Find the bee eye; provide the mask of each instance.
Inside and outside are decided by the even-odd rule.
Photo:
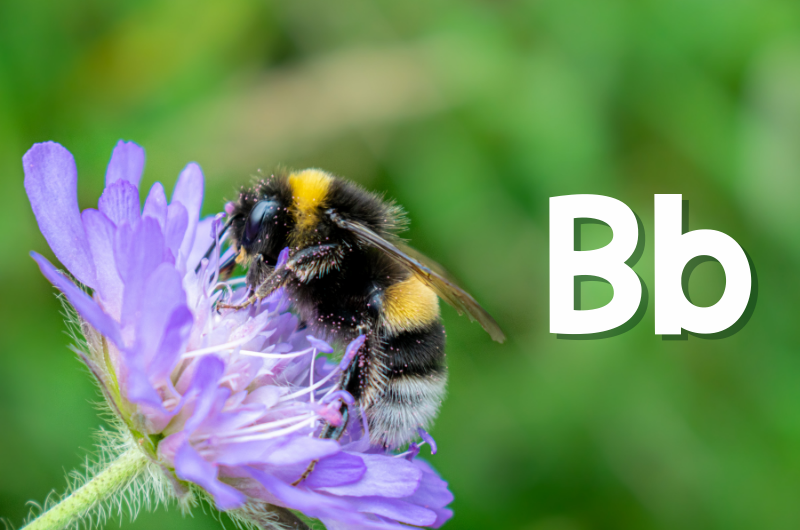
[[[268,200],[259,202],[254,206],[249,215],[246,222],[243,240],[242,242],[246,245],[252,244],[261,231],[262,225],[273,220],[279,209],[279,205],[276,201]]]

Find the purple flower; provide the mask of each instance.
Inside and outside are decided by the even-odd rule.
[[[32,254],[44,274],[65,296],[79,315],[86,342],[82,357],[95,376],[110,406],[128,430],[128,437],[170,480],[176,496],[190,496],[186,481],[202,487],[221,510],[236,510],[252,500],[296,510],[321,520],[329,528],[404,528],[403,524],[438,527],[453,515],[446,506],[453,500],[445,482],[425,463],[408,454],[395,455],[369,445],[369,437],[359,411],[352,405],[350,422],[342,442],[317,438],[324,423],[342,424],[341,404],[354,401],[337,383],[343,366],[324,355],[334,350],[325,341],[300,330],[281,289],[248,310],[217,312],[214,304],[223,297],[236,301],[247,295],[243,279],[219,280],[221,215],[200,220],[204,176],[197,164],[189,164],[180,175],[170,202],[160,182],[152,186],[141,208],[138,187],[144,166],[144,150],[135,144],[118,142],[106,172],[106,186],[96,209],[79,210],[77,203],[77,172],[73,156],[58,143],[35,144],[23,158],[26,189],[40,228],[56,257],[89,294],[39,254]],[[319,461],[306,480],[292,487],[313,460]],[[349,347],[345,357],[352,357],[364,339],[358,338]],[[213,244],[214,249],[209,258],[202,257]]]

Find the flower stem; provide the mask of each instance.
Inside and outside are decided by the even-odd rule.
[[[143,453],[135,448],[131,448],[114,460],[104,469],[79,488],[23,528],[27,530],[59,530],[74,522],[85,515],[94,507],[107,499],[112,495],[129,484],[147,464],[147,459]]]

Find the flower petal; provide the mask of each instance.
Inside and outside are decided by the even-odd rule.
[[[61,290],[79,314],[100,333],[107,337],[119,347],[123,349],[124,343],[117,323],[99,307],[95,301],[65,276],[56,270],[50,262],[36,252],[31,252],[31,256],[38,264],[43,275],[56,287]]]
[[[340,451],[340,447],[335,441],[312,438],[305,436],[295,436],[279,446],[264,458],[263,462],[270,465],[281,466],[287,466],[302,463],[308,463],[313,460],[320,459],[335,454]]]
[[[152,377],[167,380],[185,348],[194,322],[194,317],[189,308],[182,304],[172,312],[167,320],[164,331],[154,357],[148,367]]]
[[[261,441],[252,441],[254,442],[232,443],[227,444],[223,442],[215,448],[215,462],[220,465],[236,466],[260,463],[265,452],[269,449],[269,445]]]
[[[258,419],[264,415],[265,409],[262,405],[256,404],[243,406],[231,407],[229,403],[225,403],[223,407],[231,412],[222,412],[217,414],[212,418],[207,419],[202,426],[202,430],[216,434],[232,432],[243,427],[254,424]],[[263,442],[259,442],[262,454],[269,449]],[[246,446],[247,442],[243,443],[237,443],[227,444],[229,446],[238,446],[242,447]],[[225,461],[218,459],[218,463],[224,463],[228,465],[232,465],[232,461]],[[220,447],[224,446],[227,442],[221,441]]]
[[[174,202],[168,206],[168,214],[165,233],[165,240],[168,247],[177,259],[189,222],[186,209],[180,202]]]
[[[453,514],[452,509],[444,508],[454,500],[453,494],[449,491],[447,482],[440,478],[437,472],[427,463],[422,460],[418,459],[412,462],[424,473],[418,489],[410,496],[405,498],[404,500],[418,504],[423,505],[437,513],[437,518],[436,522],[428,525],[434,528],[438,528],[445,522],[451,518]]]
[[[428,526],[434,523],[438,517],[435,512],[417,504],[413,504],[402,499],[396,499],[377,496],[368,496],[366,497],[357,497],[348,499],[355,509],[361,512],[374,514],[404,523],[416,526]]]
[[[306,338],[311,346],[324,353],[333,353],[334,349],[328,343],[309,334]]]
[[[151,218],[145,218],[133,228],[125,224],[118,229],[115,238],[114,254],[119,274],[125,285],[124,289],[121,321],[124,327],[137,321],[137,312],[140,308],[145,281],[161,263],[168,261],[164,240],[157,221]]]
[[[431,454],[434,455],[437,453],[437,445],[433,437],[425,430],[421,427],[418,427],[417,431],[423,440],[429,444],[431,449]]]
[[[223,511],[240,507],[247,499],[245,495],[233,487],[223,483],[217,479],[218,472],[217,467],[207,462],[192,448],[190,444],[186,442],[177,452],[175,458],[175,472],[179,478],[193,482],[201,486],[214,497],[217,508]]]
[[[367,336],[363,335],[359,335],[358,337],[349,343],[339,365],[339,370],[345,371],[349,366],[353,359],[356,355],[365,342]]]
[[[366,472],[366,465],[360,457],[347,453],[343,452],[321,459],[317,464],[312,472],[304,482],[304,485],[312,489],[317,489],[322,487],[344,485],[354,483],[361,479]]]
[[[157,220],[163,232],[166,228],[167,212],[167,208],[168,204],[163,186],[160,182],[155,182],[151,188],[144,205],[142,216],[150,217]]]
[[[158,443],[157,453],[160,460],[169,464],[174,467],[175,456],[177,452],[185,442],[187,438],[187,434],[181,430],[172,434],[169,434]]]
[[[290,508],[302,511],[307,516],[318,518],[322,516],[334,516],[338,518],[344,518],[350,521],[356,521],[360,518],[357,513],[347,510],[347,504],[338,499],[314,493],[301,485],[297,487],[290,486],[279,479],[269,474],[253,468],[244,468],[276,498]]]
[[[172,358],[180,354],[194,319],[186,306],[186,296],[182,286],[182,277],[170,263],[161,263],[147,279],[144,286],[136,329],[136,341],[134,349],[141,358],[145,366],[149,366],[153,360],[165,356]],[[172,327],[178,329],[177,337],[170,337]],[[188,322],[185,317],[187,312],[189,317]],[[183,337],[183,344],[179,341]]]
[[[442,507],[447,505],[454,500],[453,494],[448,489],[448,485],[428,463],[418,458],[412,463],[424,473],[418,489],[409,497],[405,500],[413,500],[421,503],[424,502],[432,506],[438,506]]]
[[[439,528],[450,519],[453,517],[453,510],[446,508],[430,508],[437,514],[437,518],[435,522],[429,525],[430,528]]]
[[[211,228],[214,222],[214,217],[207,217],[199,222],[196,228],[196,232],[195,237],[186,261],[187,270],[194,270],[199,264],[204,255],[214,243],[215,241],[211,234]]]
[[[114,253],[115,226],[103,213],[93,209],[88,209],[83,211],[81,215],[85,231],[88,239],[96,269],[97,282],[96,291],[102,301],[104,310],[119,322],[121,313],[123,290],[123,285],[117,269]]]
[[[136,224],[140,217],[140,212],[139,193],[138,189],[126,180],[119,180],[105,189],[98,202],[98,209],[106,215],[116,226],[120,226],[125,223],[132,226]]]
[[[171,202],[180,202],[186,209],[188,216],[188,223],[184,238],[181,245],[180,250],[184,256],[188,256],[194,243],[196,230],[203,199],[204,177],[200,167],[195,163],[189,163],[180,174],[173,193]]]
[[[77,170],[73,156],[62,146],[54,142],[37,143],[22,157],[25,176],[24,185],[39,226],[40,230],[58,259],[78,281],[90,287],[95,287],[96,281],[94,264],[91,258],[91,253],[80,215],[77,199]]]
[[[375,516],[365,517],[359,523],[358,530],[408,530],[408,526],[394,522]],[[346,522],[339,520],[331,519],[322,515],[319,519],[327,530],[352,530],[354,526]]]
[[[162,399],[152,383],[141,360],[129,352],[123,352],[125,359],[125,369],[122,375],[123,384],[121,388],[124,397],[132,403],[139,405],[145,413],[146,419],[157,432],[163,425],[170,415],[163,406]]]
[[[187,397],[197,396],[193,406],[193,410],[192,415],[186,423],[184,427],[184,431],[190,434],[204,421],[214,406],[216,385],[224,371],[224,362],[215,356],[205,356],[197,364],[191,384],[185,395]]]
[[[359,496],[372,496],[379,495],[383,497],[400,498],[412,495],[417,489],[423,474],[421,469],[417,468],[413,463],[401,458],[393,458],[378,454],[357,454],[368,467],[362,479],[355,483],[346,485],[321,487],[320,490],[336,495]]]
[[[289,255],[289,248],[287,247],[280,252],[277,260],[276,267],[279,268],[283,266],[287,263]]]
[[[262,404],[268,408],[275,406],[278,403],[281,396],[286,394],[287,392],[286,388],[274,385],[263,385],[248,393],[248,394],[244,401],[245,404],[258,403]]]
[[[120,139],[114,149],[106,173],[106,188],[120,180],[125,180],[137,188],[139,184],[143,171],[145,162],[145,156],[144,149],[133,142],[125,142]]]

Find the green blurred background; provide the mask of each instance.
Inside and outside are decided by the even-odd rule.
[[[800,243],[800,4],[791,0],[542,0],[520,1],[297,0],[282,3],[266,0],[140,2],[9,0],[0,1],[0,284],[0,514],[19,527],[31,500],[42,502],[51,489],[64,490],[64,472],[80,466],[101,423],[92,404],[99,396],[69,349],[54,292],[27,255],[30,249],[52,256],[36,225],[24,192],[20,157],[35,141],[56,140],[78,159],[80,205],[96,205],[110,152],[118,138],[134,140],[148,150],[144,187],[159,179],[169,187],[188,160],[199,161],[208,180],[204,212],[215,213],[258,168],[319,166],[395,198],[410,212],[412,244],[446,266],[494,314],[510,338],[504,345],[493,344],[480,328],[445,308],[451,376],[448,396],[433,432],[441,451],[429,460],[449,482],[455,495],[452,529],[516,528],[530,530],[639,529],[800,529],[800,357],[797,352]],[[650,302],[640,324],[624,334],[600,340],[562,340],[548,332],[548,197],[576,193],[606,194],[623,201],[641,217],[648,240],[636,270],[650,289]],[[653,194],[680,193],[691,202],[689,229],[718,229],[734,237],[749,253],[757,270],[759,290],[756,310],[743,330],[725,339],[662,340],[653,327]],[[184,520],[174,507],[122,523],[125,528],[218,529],[220,524],[199,511]],[[710,261],[697,267],[689,282],[690,297],[701,306],[713,304],[725,288],[720,265]],[[583,294],[584,307],[599,307],[612,297],[608,285],[588,283]],[[611,236],[606,226],[584,227],[584,248],[602,246]]]

